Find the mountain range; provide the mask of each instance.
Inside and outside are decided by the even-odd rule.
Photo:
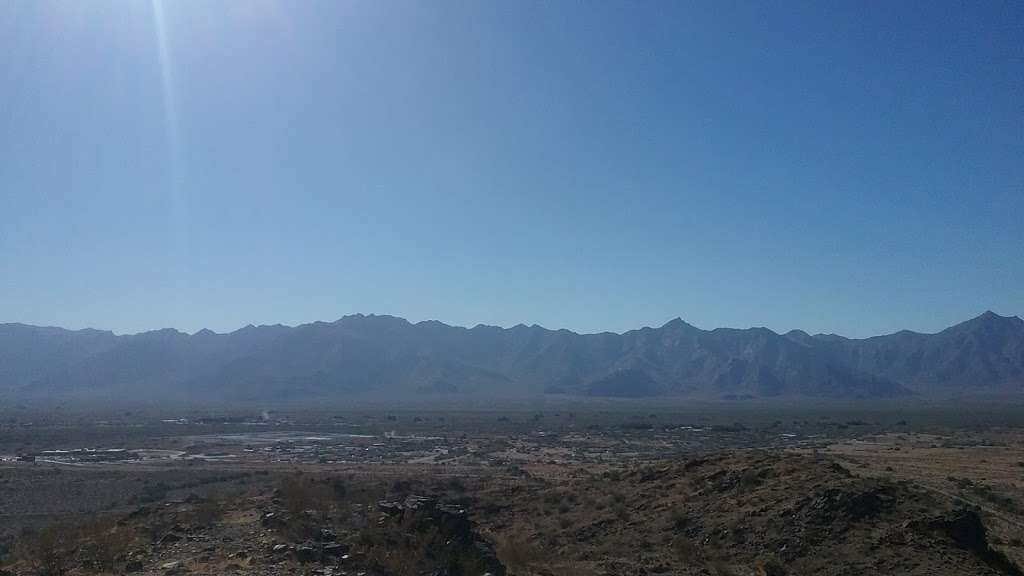
[[[0,397],[11,399],[107,398],[126,401],[198,398],[222,401],[267,401],[302,398],[326,400],[368,396],[395,398],[417,395],[527,396],[545,394],[608,397],[688,397],[712,399],[783,397],[862,399],[905,397],[948,397],[969,394],[1024,394],[1024,320],[987,313],[934,334],[905,331],[860,340],[795,330],[781,335],[765,328],[701,330],[677,318],[658,328],[643,328],[623,333],[582,334],[533,326],[463,328],[432,321],[412,323],[398,317],[360,314],[297,326],[250,326],[222,335],[205,329],[190,335],[171,328],[125,336],[93,329],[73,330],[17,324],[0,324]]]

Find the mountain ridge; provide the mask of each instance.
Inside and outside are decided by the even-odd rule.
[[[92,329],[71,330],[14,323],[0,325],[0,392],[10,397],[71,397],[104,394],[114,398],[208,397],[226,400],[256,400],[304,396],[330,398],[350,395],[463,394],[480,396],[550,394],[630,398],[668,396],[714,398],[799,396],[838,399],[949,396],[964,391],[1024,394],[1024,321],[1017,317],[987,312],[933,334],[905,331],[859,339],[794,330],[781,334],[764,327],[700,329],[676,317],[658,327],[584,334],[521,324],[508,328],[478,324],[470,328],[429,320],[414,323],[396,316],[353,314],[335,320],[296,325],[250,325],[222,334],[204,328],[191,334],[170,328],[123,335]]]
[[[319,320],[297,324],[248,324],[230,331],[218,332],[208,328],[201,328],[191,332],[172,327],[166,327],[140,331],[119,333],[112,330],[92,327],[68,328],[52,325],[38,325],[22,322],[0,322],[0,329],[7,327],[20,327],[36,330],[55,330],[65,332],[90,332],[108,334],[115,336],[135,336],[148,333],[170,331],[190,336],[200,333],[208,333],[220,336],[229,335],[248,329],[259,328],[296,328],[316,324],[337,324],[347,319],[378,318],[398,320],[413,326],[429,324],[467,330],[482,328],[492,328],[502,330],[511,330],[517,328],[539,328],[553,332],[567,332],[581,336],[608,334],[621,335],[640,330],[663,328],[678,324],[706,332],[718,329],[737,330],[766,329],[781,335],[797,332],[808,334],[814,337],[834,337],[857,341],[896,335],[905,333],[931,336],[961,325],[981,320],[1012,321],[1024,324],[1024,320],[1017,315],[1003,316],[991,310],[987,310],[976,316],[935,332],[922,332],[906,329],[902,329],[895,332],[861,337],[850,337],[835,333],[820,333],[810,334],[804,330],[797,328],[784,332],[778,332],[763,326],[753,326],[745,328],[731,327],[726,326],[708,329],[703,329],[690,324],[677,315],[659,326],[644,326],[620,332],[607,330],[595,332],[579,332],[566,328],[548,328],[536,323],[529,325],[519,323],[510,327],[481,323],[470,326],[451,324],[435,319],[420,320],[415,322],[392,314],[360,313],[346,314],[332,321]]]

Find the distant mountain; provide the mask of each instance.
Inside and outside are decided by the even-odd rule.
[[[781,335],[764,328],[700,330],[677,318],[658,328],[644,328],[624,333],[583,334],[521,325],[506,329],[480,325],[470,329],[429,321],[414,324],[392,316],[352,315],[331,323],[319,322],[298,326],[249,326],[224,335],[205,330],[190,335],[169,329],[124,336],[95,330],[73,331],[13,324],[0,325],[0,393],[9,398],[105,398],[111,400],[220,400],[328,399],[369,396],[392,398],[445,394],[505,397],[544,394],[634,398],[672,396],[703,398],[887,398],[910,395],[952,395],[969,392],[1024,393],[1024,321],[988,313],[933,335],[905,332],[859,340],[794,331]]]
[[[1024,392],[1024,321],[1017,317],[1003,317],[988,311],[977,317],[948,328],[936,334],[924,334],[907,331],[860,340],[853,340],[835,336],[816,336],[811,339],[791,338],[825,354],[832,362],[892,380],[923,393],[940,391],[957,392],[976,390]]]

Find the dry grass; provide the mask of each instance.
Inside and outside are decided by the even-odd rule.
[[[39,576],[60,576],[68,572],[72,564],[80,564],[83,569],[94,572],[116,572],[124,561],[130,548],[138,542],[138,535],[130,529],[119,525],[111,519],[99,519],[80,524],[60,523],[51,525],[36,532],[22,536],[15,544],[15,559]]]
[[[204,528],[212,526],[223,519],[225,514],[228,500],[228,497],[221,495],[212,495],[204,500],[193,504],[190,509],[181,514],[181,520],[186,523],[194,527],[200,527]]]
[[[280,486],[280,496],[287,511],[293,516],[297,516],[308,510],[324,513],[329,512],[332,505],[336,499],[334,490],[328,484],[303,475],[296,475],[284,479]]]
[[[133,531],[110,520],[99,520],[79,528],[79,548],[82,564],[88,566],[95,571],[106,572],[114,572],[125,561],[128,551],[138,541],[138,536]]]
[[[37,532],[23,536],[16,541],[15,548],[15,558],[26,565],[38,576],[61,576],[68,571],[75,551],[72,540],[69,536],[74,529],[64,524],[55,524],[42,529]]]
[[[536,548],[525,538],[520,536],[511,536],[498,539],[496,550],[497,558],[506,566],[511,576],[529,576],[531,565],[539,558]]]

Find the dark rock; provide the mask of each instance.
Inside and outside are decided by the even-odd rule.
[[[430,497],[415,495],[411,495],[400,501],[380,501],[378,504],[378,509],[383,512],[390,514],[399,514],[405,511],[415,511],[431,509],[436,505],[436,500]]]
[[[318,553],[316,548],[309,544],[303,544],[296,547],[295,552],[296,559],[300,562],[304,563],[315,562],[318,558]]]
[[[833,461],[829,465],[829,469],[834,472],[846,478],[849,478],[853,476],[851,472],[843,466],[837,462]]]
[[[426,496],[410,495],[404,500],[404,508],[407,510],[416,510],[430,508],[436,505],[436,500]]]
[[[929,524],[933,528],[943,532],[951,538],[959,547],[977,552],[982,551],[988,547],[987,536],[987,531],[979,515],[974,510],[960,510],[953,513],[931,520]]]
[[[486,573],[492,574],[495,576],[503,576],[507,573],[505,567],[499,560],[492,544],[482,539],[476,539],[473,544],[477,552],[477,556]]]
[[[261,526],[265,528],[279,528],[287,525],[287,520],[279,514],[274,512],[265,513],[261,518]]]
[[[895,498],[890,487],[875,487],[861,491],[847,490],[836,488],[831,488],[820,493],[811,501],[810,506],[814,512],[815,520],[821,523],[830,523],[840,517],[855,521],[876,517],[884,510],[895,503]]]
[[[386,514],[380,521],[386,523],[388,516],[402,515],[405,520],[412,519],[412,530],[417,531],[437,530],[444,538],[450,550],[446,550],[446,554],[466,555],[475,559],[484,571],[495,576],[502,576],[506,574],[505,568],[497,558],[493,546],[476,532],[474,523],[470,519],[464,507],[451,504],[439,504],[434,498],[412,495],[401,501],[382,501],[378,503],[378,509]],[[438,574],[449,574],[443,571]]]
[[[322,552],[324,556],[333,557],[339,557],[348,553],[349,547],[346,545],[338,543],[329,543],[323,545]]]
[[[332,542],[336,541],[337,537],[336,533],[330,529],[324,528],[319,531],[319,541],[324,542]]]
[[[975,510],[969,509],[962,509],[922,522],[917,522],[912,525],[920,531],[928,531],[937,532],[949,538],[959,547],[970,551],[999,573],[1009,576],[1024,576],[1024,572],[1002,552],[991,548],[987,535],[987,531],[981,518]]]

